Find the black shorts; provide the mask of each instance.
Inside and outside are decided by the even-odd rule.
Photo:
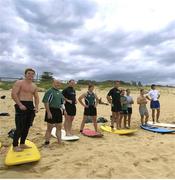
[[[97,111],[96,107],[92,106],[87,107],[89,108],[84,108],[84,115],[87,116],[97,116]]]
[[[121,103],[119,101],[118,103],[112,104],[111,111],[114,112],[120,112],[121,110]]]
[[[132,114],[132,107],[128,107],[128,114]]]
[[[57,108],[51,108],[50,106],[50,110],[52,115],[52,119],[48,119],[47,115],[47,111],[45,114],[45,122],[52,124],[61,123],[62,123],[63,116],[62,113],[61,109]]]
[[[65,110],[66,108],[67,115],[71,116],[75,116],[76,114],[76,108],[75,104],[71,104],[67,103],[65,105]]]

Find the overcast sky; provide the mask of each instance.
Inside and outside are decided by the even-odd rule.
[[[55,77],[64,80],[72,79],[111,80],[138,81],[149,84],[152,83],[175,85],[175,1],[173,0],[0,0],[0,77],[4,76],[13,77],[21,77],[25,68],[32,67],[41,75],[43,71],[48,71],[53,73]]]

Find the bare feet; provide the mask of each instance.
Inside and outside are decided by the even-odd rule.
[[[32,147],[25,145],[27,144],[20,144],[20,148],[23,149],[28,149]]]
[[[13,147],[13,151],[16,152],[22,152],[24,150],[20,147],[18,146],[14,146],[16,147]]]

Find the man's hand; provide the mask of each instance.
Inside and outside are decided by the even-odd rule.
[[[72,100],[65,100],[68,102],[71,104],[72,104]]]
[[[25,107],[22,103],[21,105],[19,105],[20,110],[24,111],[27,110],[26,105]]]
[[[47,117],[48,119],[52,119],[52,115],[50,111],[48,114],[47,112]]]
[[[38,113],[38,107],[34,107],[34,109],[32,109],[36,112],[34,113]]]
[[[90,107],[88,105],[84,105],[85,109],[86,108]]]

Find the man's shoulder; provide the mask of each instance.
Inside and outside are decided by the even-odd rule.
[[[62,91],[63,92],[70,90],[69,89],[69,87],[65,87]]]
[[[112,92],[116,89],[114,87],[110,89],[109,92]]]
[[[47,89],[45,93],[48,93],[53,91],[53,88],[48,88],[50,89]]]
[[[24,82],[24,80],[18,80],[14,83],[17,84],[23,84]]]

